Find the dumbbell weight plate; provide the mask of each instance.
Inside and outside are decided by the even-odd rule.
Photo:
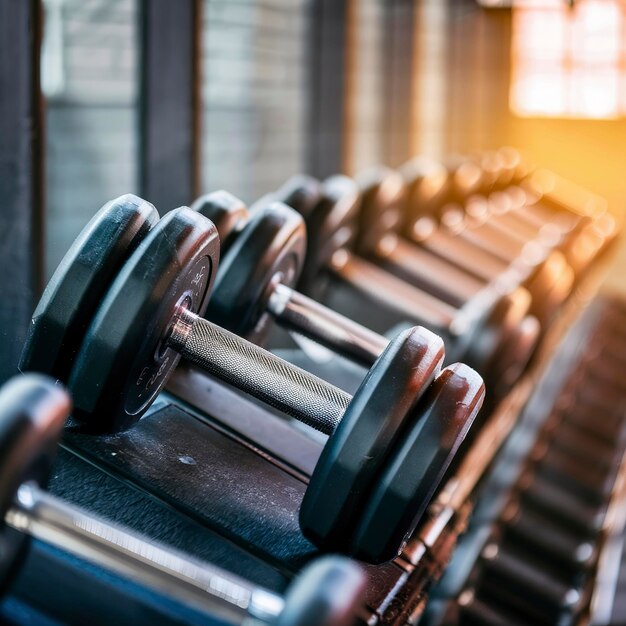
[[[307,175],[299,174],[292,177],[275,192],[271,194],[269,199],[286,204],[296,210],[306,221],[322,199],[323,186],[316,178]],[[263,198],[253,205],[253,210],[262,204],[264,200]]]
[[[365,585],[365,575],[357,564],[347,559],[334,556],[326,556],[317,560],[305,568],[288,590],[285,601],[285,606],[277,621],[276,626],[353,626],[359,609],[363,602],[363,593]]]
[[[168,326],[178,307],[184,304],[193,312],[203,315],[219,260],[219,239],[215,227],[201,215],[184,207],[170,212],[160,220],[129,259],[113,282],[88,331],[70,376],[69,386],[74,396],[76,408],[74,415],[95,431],[114,431],[128,427],[138,420],[163,385],[180,358],[173,350],[163,347]]]
[[[352,538],[352,548],[356,557],[375,562],[389,560],[397,555],[398,548],[414,530],[430,499],[468,431],[482,403],[485,391],[482,380],[478,374],[464,364],[454,364],[442,371],[428,391],[414,409],[416,418],[408,431],[396,444],[395,448],[387,460],[374,485],[366,507],[361,513],[359,525]]]
[[[329,265],[334,254],[339,250],[350,246],[356,234],[356,223],[360,208],[360,193],[356,182],[346,176],[336,175],[325,180],[323,184],[323,198],[317,206],[306,216],[308,256],[299,284],[303,292],[310,293],[311,289],[318,281],[320,273]],[[294,207],[298,212],[300,207]]]
[[[541,329],[537,320],[529,315],[532,299],[526,288],[520,287],[506,294],[502,295],[485,290],[472,304],[478,316],[469,315],[466,319],[467,329],[456,329],[461,331],[456,338],[454,354],[451,358],[462,359],[469,365],[477,369],[492,385],[488,390],[493,397],[498,397],[507,392],[527,365],[535,350]],[[480,299],[492,301],[480,303]]]
[[[362,207],[359,222],[359,229],[355,244],[355,250],[358,255],[369,257],[375,253],[380,243],[386,235],[398,232],[401,226],[403,203],[406,197],[406,190],[402,176],[398,172],[382,166],[373,168],[363,173],[357,180],[362,196]]]
[[[48,374],[59,380],[66,381],[74,358],[89,324],[100,301],[124,262],[157,221],[159,215],[151,204],[131,194],[127,194],[108,203],[100,209],[83,230],[64,257],[47,286],[33,315],[28,337],[20,362],[20,371],[36,371]]]
[[[266,304],[274,284],[295,285],[304,263],[306,251],[306,234],[302,217],[281,203],[272,203],[253,212],[251,218],[239,234],[224,258],[216,278],[206,316],[215,323],[256,343],[261,343],[270,327],[270,317],[266,310]]]
[[[446,168],[439,162],[423,157],[418,157],[408,162],[399,169],[408,188],[407,197],[407,215],[404,216],[406,220],[406,234],[410,236],[414,220],[422,216],[427,216],[438,219],[440,208],[448,202],[452,192],[453,181]]]
[[[365,377],[334,433],[325,445],[312,476],[300,509],[300,524],[304,534],[325,550],[347,550],[363,508],[366,506],[380,470],[395,444],[421,415],[414,408],[439,371],[444,357],[443,344],[440,338],[423,328],[417,327],[405,331],[392,340]]]
[[[52,468],[57,443],[70,408],[68,395],[50,379],[38,375],[30,374],[14,379],[5,385],[0,393],[0,503],[2,520],[13,503],[18,487],[26,481],[33,481],[45,487]],[[20,559],[24,556],[28,543],[28,535],[9,528],[3,522],[0,531],[0,590],[4,590],[19,568]]]
[[[191,205],[191,209],[210,219],[214,223],[220,238],[220,250],[222,257],[231,244],[230,237],[239,227],[247,222],[250,216],[248,209],[242,201],[228,192],[223,190],[219,190],[200,197]]]

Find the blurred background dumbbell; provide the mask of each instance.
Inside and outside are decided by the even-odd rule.
[[[443,301],[458,307],[481,292],[492,290],[501,295],[512,293],[517,289],[524,288],[531,294],[530,312],[545,326],[570,292],[573,284],[573,273],[564,256],[555,249],[559,237],[548,237],[543,242],[538,235],[518,235],[515,240],[504,231],[494,233],[489,237],[509,255],[501,259],[501,267],[486,281],[473,275],[465,269],[465,256],[460,254],[455,263],[450,263],[425,248],[413,245],[402,236],[402,218],[411,211],[407,187],[399,173],[383,168],[376,168],[364,173],[359,181],[363,199],[362,216],[356,248],[360,255],[370,259],[414,284],[438,295]],[[494,220],[490,219],[480,229],[494,228]],[[440,267],[439,273],[428,270],[430,265]],[[467,210],[478,201],[475,197],[467,206]],[[453,239],[459,239],[460,235],[456,234]]]
[[[103,433],[128,428],[142,416],[166,382],[181,355],[219,379],[330,436],[316,467],[300,510],[301,527],[307,536],[325,550],[340,550],[375,563],[393,558],[414,528],[481,406],[485,390],[478,374],[461,363],[439,371],[443,355],[440,341],[419,327],[409,329],[392,340],[374,364],[354,397],[200,317],[206,308],[218,265],[219,242],[215,226],[201,214],[184,207],[170,212],[148,231],[137,248],[125,250],[126,260],[114,277],[109,274],[108,254],[120,255],[127,237],[121,230],[104,229],[119,245],[98,246],[101,234],[96,225],[118,222],[119,201],[105,206],[75,243],[53,277],[37,309],[20,368],[25,372],[46,361],[40,354],[50,347],[58,353],[56,361],[71,364],[67,382],[75,397],[75,416],[89,429]],[[81,342],[73,335],[71,344],[58,343],[60,329],[54,323],[69,301],[56,298],[59,293],[72,294],[73,322],[86,322]],[[127,213],[136,214],[147,203],[126,198],[121,203]],[[77,267],[84,263],[83,274],[91,276],[90,281],[74,281]],[[93,290],[105,293],[100,301],[93,297]]]
[[[228,624],[260,623],[284,626],[304,626],[312,623],[333,626],[349,626],[355,622],[362,600],[365,575],[355,563],[341,557],[323,557],[305,568],[292,584],[285,598],[261,588],[218,568],[153,542],[56,498],[43,490],[51,472],[57,444],[70,409],[70,398],[54,380],[40,375],[31,374],[11,380],[0,389],[0,477],[3,523],[0,535],[0,584],[4,590],[19,570],[28,539],[32,537],[130,580],[174,601],[201,611],[207,619],[218,619]]]
[[[564,260],[574,273],[573,278],[579,279],[596,256],[606,249],[617,233],[616,219],[606,210],[605,203],[588,193],[560,193],[555,196],[565,196],[575,205],[568,208],[566,199],[551,199],[546,190],[557,185],[547,181],[557,178],[541,171],[529,178],[526,171],[521,174],[514,174],[515,167],[492,152],[473,161],[457,158],[445,165],[421,158],[408,162],[401,170],[408,188],[408,200],[404,210],[403,234],[410,240],[485,280],[492,280],[512,263],[520,276],[530,282],[533,268],[548,264],[554,273],[564,272]],[[494,231],[494,225],[506,221],[507,232],[524,233],[533,239],[521,240],[522,248],[500,231]],[[541,184],[526,181],[541,180]],[[482,233],[491,229],[487,237]],[[504,182],[497,180],[504,175]],[[581,203],[580,196],[587,199]]]
[[[357,223],[360,218],[361,194],[357,184],[348,177],[334,176],[321,184],[310,177],[298,176],[289,181],[268,198],[287,203],[303,215],[307,224],[308,251],[300,282],[302,290],[348,316],[374,325],[377,331],[384,332],[397,324],[417,322],[443,336],[450,360],[462,360],[469,363],[485,377],[489,394],[498,398],[519,377],[534,350],[539,333],[537,321],[527,315],[531,297],[521,289],[505,295],[495,290],[485,291],[465,307],[458,309],[433,295],[408,283],[353,252],[359,233]]]
[[[279,202],[259,202],[249,212],[242,201],[225,191],[217,191],[199,198],[191,207],[215,223],[222,242],[220,264],[205,317],[234,333],[258,343],[263,343],[269,331],[272,319],[284,328],[302,335],[363,366],[370,367],[390,343],[387,338],[337,313],[295,290],[294,286],[298,281],[305,262],[306,234],[303,218],[291,208]],[[426,329],[422,329],[424,350],[443,351],[443,343]]]

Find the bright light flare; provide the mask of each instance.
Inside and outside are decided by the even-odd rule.
[[[527,0],[516,5],[513,11],[512,68],[510,95],[510,105],[513,112],[520,116],[562,117],[598,119],[612,119],[626,114],[626,49],[621,40],[626,27],[626,10],[620,0],[578,0],[573,9],[561,1],[553,2]]]

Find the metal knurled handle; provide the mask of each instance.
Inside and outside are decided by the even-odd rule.
[[[226,330],[186,310],[180,310],[167,343],[184,357],[214,376],[277,409],[328,435],[332,434],[353,398],[346,392]]]

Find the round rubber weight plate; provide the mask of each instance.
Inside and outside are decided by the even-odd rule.
[[[19,486],[28,480],[43,486],[47,483],[63,426],[70,410],[70,402],[68,394],[55,384],[53,379],[34,374],[13,378],[0,389],[0,503],[2,520],[13,503]],[[0,531],[0,590],[4,590],[19,568],[20,561],[25,554],[28,542],[27,535],[3,525]]]
[[[326,556],[318,559],[304,569],[287,591],[284,608],[274,626],[354,626],[359,609],[362,605],[365,586],[365,575],[361,568],[354,562],[348,559],[335,556]]]
[[[531,312],[540,322],[544,329],[548,326],[553,316],[570,294],[574,283],[574,275],[565,258],[561,252],[553,250],[542,263],[523,284],[531,294],[533,299]]]
[[[358,526],[351,539],[351,548],[355,557],[374,563],[386,562],[397,556],[403,544],[415,528],[482,404],[485,392],[482,380],[476,372],[464,364],[455,364],[444,369],[416,407],[412,426],[400,440],[377,478],[367,504],[361,514]]]
[[[361,192],[362,202],[358,233],[355,243],[355,252],[360,255],[369,256],[375,253],[381,241],[386,235],[395,233],[399,231],[404,210],[403,204],[406,190],[403,178],[398,172],[381,166],[366,171],[356,179]]]
[[[34,313],[20,364],[20,371],[37,371],[67,382],[72,363],[99,303],[123,264],[158,219],[158,213],[152,205],[129,193],[114,200],[103,206],[82,231],[62,260],[47,286]]]
[[[270,197],[275,201],[281,202],[294,209],[307,220],[311,213],[323,198],[322,184],[316,178],[306,175],[300,174],[292,177],[275,192]]]
[[[220,238],[220,254],[224,255],[232,242],[234,235],[248,220],[250,215],[247,207],[240,199],[226,191],[220,190],[200,197],[192,204],[191,208],[211,220],[216,227]]]
[[[300,525],[305,535],[325,550],[346,550],[377,475],[395,443],[414,419],[414,407],[439,371],[444,357],[443,341],[425,328],[415,327],[403,332],[391,341],[386,349],[372,367],[360,386],[337,428],[324,447],[305,494],[300,511]]]
[[[361,204],[358,186],[351,178],[336,174],[323,182],[323,198],[306,218],[307,236],[307,259],[301,278],[300,285],[305,292],[309,292],[319,277],[320,272],[329,264],[335,252],[346,247],[350,247],[356,235],[357,223]]]
[[[407,234],[411,239],[414,235],[412,231],[415,221],[422,217],[438,218],[441,208],[448,202],[451,192],[452,182],[447,170],[443,164],[425,157],[418,157],[405,164],[401,169],[405,183],[408,187],[406,212],[405,217],[406,221],[405,225]]]
[[[460,336],[455,357],[465,362],[478,371],[485,379],[489,393],[494,393],[498,388],[501,393],[501,384],[504,373],[501,368],[506,363],[507,370],[517,360],[523,360],[524,364],[528,361],[529,354],[515,354],[520,347],[514,338],[522,322],[528,314],[531,303],[531,296],[527,290],[521,287],[501,296],[494,292],[488,300],[481,302],[475,299],[476,308],[480,309],[482,304],[487,305],[481,315],[469,322],[471,329]]]
[[[522,286],[501,297],[492,313],[485,322],[486,332],[494,337],[495,344],[489,358],[485,363],[486,367],[484,372],[479,370],[486,380],[488,392],[492,398],[500,398],[507,393],[523,372],[537,346],[540,333],[540,326],[538,320],[529,314],[532,299],[528,291]],[[467,364],[472,365],[473,359],[468,352]]]
[[[114,281],[89,328],[70,375],[69,387],[73,394],[76,408],[73,414],[94,431],[110,432],[127,428],[140,418],[164,384],[179,359],[179,355],[165,346],[166,336],[177,307],[184,304],[192,311],[201,315],[205,309],[219,257],[219,238],[212,222],[188,208],[183,207],[170,212],[161,219],[131,256]]]
[[[261,343],[269,329],[271,319],[265,309],[273,285],[279,282],[286,285],[293,285],[297,281],[305,259],[306,239],[304,223],[300,215],[282,203],[272,203],[253,212],[251,217],[221,260],[206,317],[217,324],[252,341]]]

